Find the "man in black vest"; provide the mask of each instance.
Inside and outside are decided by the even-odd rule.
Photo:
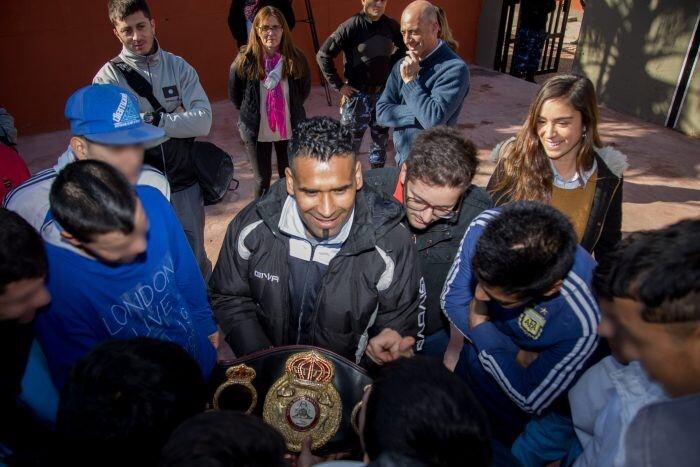
[[[419,260],[426,283],[427,295],[424,332],[425,340],[422,346],[419,339],[416,350],[427,355],[442,358],[449,340],[448,323],[440,309],[440,297],[446,277],[459,248],[466,229],[477,215],[492,206],[489,195],[482,189],[471,184],[478,162],[474,145],[456,130],[445,126],[439,126],[420,132],[414,141],[407,160],[400,168],[390,167],[370,171],[365,174],[365,184],[391,195],[405,207],[404,224],[408,225],[418,250]]]

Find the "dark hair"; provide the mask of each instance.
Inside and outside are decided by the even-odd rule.
[[[577,241],[572,225],[566,217],[554,208],[537,202],[523,201],[509,204],[502,208],[501,213],[488,223],[477,243],[473,263],[474,270],[478,279],[490,286],[497,287],[504,293],[521,298],[535,298],[540,296],[552,287],[556,282],[565,278],[573,265],[577,246]]]
[[[140,11],[150,20],[152,17],[149,6],[145,0],[110,0],[108,4],[108,15],[112,24],[115,25],[117,21],[122,21],[127,17]]]
[[[346,127],[342,125],[337,120],[323,116],[310,118],[299,123],[294,132],[290,147],[290,163],[297,157],[311,157],[326,163],[331,157],[339,155],[355,155],[352,143],[352,132]]]
[[[285,441],[279,432],[255,416],[232,411],[211,411],[196,416],[184,422],[172,435],[163,449],[159,465],[163,467],[188,467],[192,466],[203,467],[283,467],[287,465],[284,456],[286,452]]]
[[[4,293],[7,285],[14,282],[26,279],[44,278],[47,273],[47,261],[43,243],[39,235],[28,222],[16,213],[0,207],[0,294]]]
[[[161,449],[174,429],[184,420],[204,410],[206,401],[206,388],[199,365],[178,344],[142,337],[132,339],[109,341],[97,346],[74,366],[61,395],[57,419],[57,431],[61,446],[61,453],[66,465],[155,465]]]
[[[81,160],[70,164],[60,171],[51,187],[50,196],[51,213],[63,229],[82,242],[90,242],[94,236],[117,231],[126,234],[133,232],[136,203],[136,195],[133,188],[120,172],[104,162],[93,160]]]
[[[598,296],[611,300],[615,297],[632,299],[643,303],[642,318],[646,321],[656,323],[677,323],[693,321],[700,321],[700,219],[682,221],[661,230],[637,232],[624,239],[611,254],[602,259],[594,274],[593,285]]]
[[[472,466],[490,466],[490,431],[486,415],[467,385],[436,360],[421,355],[408,359],[400,359],[383,366],[372,387],[367,403],[363,433],[365,451],[372,461],[383,453],[392,452],[420,461],[430,466],[463,466],[466,458]]]
[[[473,143],[461,135],[458,130],[445,126],[439,126],[419,132],[412,145],[406,162],[407,166],[406,176],[408,180],[419,180],[431,186],[444,186],[466,190],[472,182],[478,164],[477,151]]]

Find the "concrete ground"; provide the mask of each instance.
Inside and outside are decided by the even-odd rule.
[[[684,218],[700,216],[700,140],[689,138],[676,131],[661,127],[606,109],[602,109],[600,131],[605,144],[613,146],[628,156],[630,165],[624,180],[623,227],[625,233],[645,229],[659,228]],[[475,182],[478,186],[485,186],[494,166],[488,159],[491,150],[498,142],[515,134],[521,124],[538,85],[478,67],[471,67],[471,88],[459,120],[459,129],[477,145],[481,162]],[[214,123],[210,135],[205,139],[214,142],[231,154],[235,164],[235,176],[241,183],[237,191],[229,193],[220,204],[208,207],[205,233],[207,253],[212,261],[216,261],[228,223],[252,198],[252,173],[236,128],[237,113],[229,101],[213,102]],[[67,130],[49,133],[20,137],[19,149],[33,173],[52,165],[67,146],[70,134]],[[323,89],[315,85],[305,107],[309,116],[322,115],[337,117],[337,105],[330,107],[326,104]],[[361,158],[366,165],[366,154],[362,153]]]

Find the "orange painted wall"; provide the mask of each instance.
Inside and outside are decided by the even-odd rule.
[[[14,115],[20,135],[67,128],[63,110],[66,99],[76,89],[91,82],[92,77],[105,61],[118,54],[120,47],[107,17],[107,0],[72,0],[63,2],[52,0],[3,0],[0,18],[0,105]],[[164,49],[182,56],[197,69],[206,92],[213,101],[226,98],[226,84],[229,65],[237,51],[226,22],[230,0],[151,0],[149,4],[156,22],[157,36]],[[467,62],[474,59],[477,27],[482,0],[441,0],[436,3],[444,8],[456,38],[461,43],[460,52]],[[361,0],[311,0],[321,44],[339,24],[361,8]],[[298,22],[294,32],[295,41],[306,53],[308,60],[314,60],[308,24]],[[408,0],[392,0],[388,2],[387,14],[398,19]],[[293,0],[297,20],[306,18],[304,0]],[[314,68],[316,82],[318,77]]]

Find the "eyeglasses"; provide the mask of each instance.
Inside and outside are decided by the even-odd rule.
[[[431,209],[434,216],[443,219],[453,219],[458,212],[463,195],[461,195],[458,201],[453,207],[449,208],[442,206],[431,205],[423,200],[408,196],[408,181],[404,185],[404,199],[407,208],[414,211],[419,212],[423,211],[429,208]]]
[[[281,31],[282,30],[282,26],[277,25],[275,26],[259,26],[257,27],[258,31],[264,34],[267,33],[274,32],[272,33],[277,33]]]

